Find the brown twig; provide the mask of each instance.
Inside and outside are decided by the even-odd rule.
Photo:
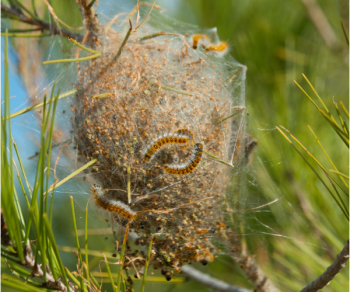
[[[208,287],[217,291],[228,292],[251,292],[251,290],[250,290],[236,286],[234,286],[219,280],[199,271],[195,269],[188,265],[186,265],[181,268],[182,273],[186,275],[189,279],[193,280],[207,287]]]
[[[1,12],[8,15],[16,17],[17,20],[21,22],[37,26],[41,29],[51,31],[52,34],[57,35],[55,34],[75,39],[79,42],[81,42],[82,38],[82,34],[75,33],[63,28],[60,29],[56,24],[52,23],[51,24],[41,20],[35,19],[32,18],[18,12],[17,10],[1,5]]]
[[[81,45],[85,45],[84,44],[86,41],[89,34],[89,30],[86,30],[84,37],[82,41]],[[82,50],[79,46],[78,49],[76,53],[76,58],[79,58],[80,52]],[[78,67],[78,62],[77,65]]]
[[[254,291],[259,292],[267,292],[265,291],[274,292],[279,292],[280,290],[276,288],[272,282],[268,279],[260,267],[259,267],[254,258],[246,249],[241,243],[237,234],[233,231],[228,231],[227,236],[225,233],[223,239],[231,248],[228,253],[236,262],[244,272],[247,278],[255,287]]]
[[[203,61],[207,63],[209,63],[209,61],[201,57],[196,61],[190,62],[185,65],[189,65],[193,67],[194,68],[195,66],[194,65],[199,63],[199,67],[198,70],[201,70]]]
[[[25,246],[24,249],[25,259],[23,265],[28,268],[32,270],[32,276],[43,278],[44,274],[42,268],[41,270],[41,265],[36,264],[34,258],[32,251],[30,246]],[[67,288],[64,283],[60,280],[55,280],[50,269],[48,265],[46,267],[46,280],[45,287],[53,288],[53,289],[61,291],[67,291]],[[69,286],[70,291],[77,291],[71,283]]]
[[[327,269],[324,273],[315,280],[303,288],[300,292],[314,292],[319,290],[328,285],[331,280],[339,273],[341,269],[345,267],[346,263],[349,259],[349,239],[348,239],[343,249],[334,261]]]
[[[154,38],[160,36],[168,36],[166,35],[173,36],[177,36],[181,38],[182,38],[184,44],[185,50],[185,54],[183,55],[188,55],[188,51],[189,45],[188,45],[184,36],[184,35],[179,34],[175,33],[171,33],[163,31],[159,31],[161,32],[154,33],[137,39],[137,41],[141,42],[146,40]]]
[[[55,12],[53,8],[48,1],[49,0],[43,0],[47,6],[49,11],[51,14],[56,24],[59,28],[60,29],[58,22],[65,26],[69,28],[70,30],[77,31],[84,29],[84,26],[77,28],[72,27],[67,24],[60,19],[58,17]]]
[[[131,33],[133,30],[132,23],[130,19],[129,18],[129,23],[130,27],[123,41],[116,54],[106,66],[101,71],[97,76],[96,78],[98,79],[103,76],[112,65],[117,61],[121,54],[124,47],[127,42],[128,38],[129,38]]]
[[[137,25],[139,18],[140,18],[139,13],[139,6],[145,5],[148,6],[152,6],[152,10],[154,8],[160,10],[165,10],[165,9],[157,5],[155,5],[155,1],[152,5],[152,3],[144,2],[138,2],[137,5],[135,5],[129,14],[129,19],[132,19],[136,11],[138,11],[138,13],[136,25]],[[120,26],[127,22],[127,18],[121,22]],[[116,16],[126,14],[128,13],[121,13]],[[146,15],[146,17],[145,20],[147,17]]]
[[[81,8],[81,12],[85,19],[85,25],[87,30],[91,31],[91,35],[90,33],[86,42],[94,48],[95,47],[95,43],[94,39],[96,36],[100,31],[100,27],[97,14],[96,15],[94,7],[90,5],[91,1],[92,0],[78,0],[78,4]]]
[[[177,207],[166,210],[161,210],[149,209],[145,211],[141,211],[137,213],[139,214],[148,213],[162,213],[166,214],[181,208],[184,208],[193,205],[205,200],[211,199],[214,197],[208,197],[200,200],[185,204],[181,205]]]

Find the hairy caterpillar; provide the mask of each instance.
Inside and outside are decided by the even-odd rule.
[[[182,147],[186,147],[191,143],[193,139],[193,135],[191,131],[186,129],[179,129],[173,134],[169,133],[159,137],[148,147],[145,154],[144,155],[144,160],[149,161],[156,152],[162,147],[167,144],[179,144],[181,148]]]
[[[227,51],[229,46],[227,42],[222,42],[216,45],[212,44],[210,39],[206,35],[200,34],[196,35],[193,35],[192,38],[192,47],[193,49],[197,49],[199,44],[203,47],[206,53],[214,53],[225,54]],[[204,42],[202,41],[200,40],[204,40]]]
[[[206,53],[213,52],[219,53],[222,54],[226,53],[228,48],[229,47],[227,42],[221,42],[220,44],[216,45],[212,45],[205,47],[205,51]]]
[[[186,163],[178,165],[165,165],[164,167],[167,172],[171,174],[182,175],[188,174],[194,171],[195,168],[197,167],[201,160],[203,152],[203,145],[202,143],[198,143],[196,144],[195,145],[195,150],[191,158]]]
[[[92,188],[92,193],[95,200],[96,205],[97,205],[102,208],[111,212],[116,213],[128,219],[134,219],[137,217],[137,213],[132,210],[131,210],[129,206],[120,201],[103,196],[103,194],[97,194],[102,190],[100,186],[94,185]]]
[[[191,130],[187,129],[180,129],[175,132],[175,133],[179,133],[180,135],[184,135],[189,137],[189,139],[190,139],[188,143],[184,145],[181,145],[178,147],[182,148],[186,148],[192,144],[194,140],[194,136]]]
[[[199,42],[201,39],[205,39],[206,41],[210,42],[209,36],[208,38],[206,35],[200,34],[198,35],[193,35],[192,38],[192,47],[193,49],[197,49],[198,47]]]

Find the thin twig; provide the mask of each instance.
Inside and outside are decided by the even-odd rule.
[[[52,34],[56,35],[61,35],[63,36],[72,38],[80,42],[82,42],[81,41],[83,37],[81,34],[75,33],[63,28],[60,29],[58,26],[52,23],[48,23],[44,21],[31,18],[19,13],[19,12],[14,9],[1,5],[1,9],[2,13],[15,17],[18,21],[37,26],[42,30],[46,30],[51,31]]]
[[[166,214],[178,209],[190,206],[194,204],[196,204],[200,202],[206,200],[214,198],[212,197],[208,197],[200,200],[191,202],[186,204],[181,205],[177,207],[165,210],[161,210],[149,209],[145,211],[136,212],[139,214],[148,213],[162,213]]]
[[[53,17],[54,20],[59,29],[61,29],[58,23],[60,23],[65,26],[69,29],[74,31],[78,31],[84,29],[84,26],[77,28],[72,27],[67,24],[60,19],[58,17],[54,11],[53,7],[52,7],[48,1],[49,0],[43,0],[47,6],[50,13]]]
[[[135,12],[135,11],[139,9],[139,6],[145,5],[154,7],[155,8],[159,10],[165,10],[165,9],[157,5],[151,3],[145,2],[140,2],[138,3],[137,4],[137,5],[133,7],[133,8],[129,14],[129,18],[132,18]]]
[[[31,270],[32,270],[32,276],[43,278],[43,274],[44,274],[43,270],[41,269],[41,265],[35,264],[34,258],[31,247],[29,246],[24,246],[25,261],[20,265],[22,265]],[[63,283],[61,279],[59,279],[55,280],[50,270],[46,270],[46,281],[45,286],[56,289],[62,291],[67,291],[67,286]],[[70,291],[76,291],[74,287],[70,286]]]
[[[136,11],[138,11],[138,14],[136,24],[137,25],[139,18],[139,6],[145,5],[150,6],[152,6],[151,12],[153,8],[155,8],[159,10],[165,10],[165,9],[157,5],[155,5],[155,3],[142,2],[138,2],[137,5],[135,5],[129,14],[129,16],[123,20],[119,26],[121,26],[126,23],[128,18],[131,19],[132,19]],[[112,23],[116,22],[117,18],[123,15],[128,14],[127,12],[123,12],[118,14],[113,18],[111,22],[110,21],[107,25],[108,29],[112,24]],[[147,17],[150,13],[146,16],[145,20]]]
[[[91,8],[95,2],[97,0],[92,0],[87,6],[86,8],[88,9],[92,9]]]
[[[276,199],[268,203],[261,205],[257,207],[247,209],[243,210],[227,210],[227,212],[232,213],[237,213],[250,211],[254,210],[259,209],[272,204],[276,202],[285,197],[285,195],[283,195],[283,196]]]
[[[43,106],[44,104],[44,102],[40,102],[24,109],[16,112],[6,117],[6,119],[11,119],[18,116],[30,111],[34,110]],[[58,100],[69,96],[74,94],[78,92],[77,88],[72,90],[68,91],[59,95],[58,98]],[[48,99],[46,102],[46,104],[48,104],[55,100],[53,99]],[[4,116],[3,121],[5,118]]]
[[[173,36],[177,36],[181,38],[182,38],[184,44],[185,50],[185,55],[188,55],[188,51],[189,45],[188,45],[184,36],[180,34],[175,33],[171,33],[163,31],[159,31],[161,32],[154,33],[150,35],[147,35],[143,37],[137,39],[137,41],[141,42],[146,40],[154,38],[160,36],[168,36],[166,35]]]
[[[314,292],[319,290],[328,285],[331,280],[339,273],[341,269],[345,267],[346,263],[349,259],[349,238],[343,249],[334,261],[321,276],[303,288],[300,292]]]
[[[193,95],[184,91],[173,88],[167,86],[161,85],[159,85],[160,88],[171,91],[176,92],[180,94],[187,95],[187,96],[191,96]]]
[[[244,110],[245,110],[245,107],[241,107],[241,108],[236,110],[236,112],[227,117],[224,118],[216,123],[216,125],[217,125],[230,118],[238,114]]]
[[[228,240],[227,244],[232,247],[228,254],[231,256],[244,272],[247,278],[255,287],[255,292],[263,292],[267,291],[272,292],[280,292],[269,279],[264,273],[263,271],[256,262],[253,256],[248,252],[246,248],[242,246],[238,237],[235,232],[229,232],[227,239],[223,239],[226,241]]]
[[[69,175],[65,178],[63,179],[58,183],[57,184],[55,183],[49,187],[48,193],[52,191],[61,185],[75,176],[90,166],[96,162],[97,162],[97,159],[94,159],[92,160],[80,168]]]
[[[132,33],[136,32],[137,29],[144,23],[148,20],[151,13],[155,5],[156,1],[155,0],[150,11],[146,17],[138,24],[138,22],[140,17],[139,13],[138,4],[137,7],[138,13],[136,22],[136,26],[134,30],[133,29]]]
[[[117,53],[112,60],[112,63],[116,62],[121,54],[124,47],[133,29],[132,23],[130,19],[129,20],[129,24],[130,26],[128,31]]]
[[[184,274],[190,279],[195,281],[205,286],[215,290],[217,291],[228,292],[251,292],[251,290],[231,285],[222,281],[212,277],[195,269],[188,265],[184,265],[181,269]]]
[[[212,158],[220,163],[221,163],[228,166],[232,168],[234,168],[234,166],[233,165],[222,160],[206,151],[203,151],[203,153],[204,153],[208,156]]]
[[[95,12],[94,6],[89,4],[93,3],[93,5],[94,1],[88,0],[78,0],[78,4],[81,8],[81,12],[83,15],[85,19],[86,23],[86,27],[89,31],[93,32],[88,36],[87,43],[90,45],[94,46],[95,42],[94,39],[96,36],[100,31],[100,27],[97,14]]]
[[[46,33],[38,34],[26,34],[14,33],[10,33],[6,36],[11,37],[19,37],[32,38],[36,38],[47,37],[51,35]],[[1,33],[1,36],[5,36],[5,33]]]

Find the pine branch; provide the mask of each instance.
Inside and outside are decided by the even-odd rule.
[[[25,246],[23,247],[25,257],[23,262],[17,261],[17,254],[12,252],[6,252],[6,255],[2,253],[2,256],[7,257],[9,256],[13,258],[17,264],[21,265],[31,270],[31,277],[38,277],[42,279],[46,278],[45,282],[41,284],[41,287],[51,288],[55,290],[63,291],[64,292],[68,291],[67,286],[59,279],[55,280],[51,270],[50,271],[49,265],[46,265],[46,274],[44,278],[44,272],[40,263],[40,265],[35,262],[34,256],[32,250],[30,246]],[[77,291],[73,284],[69,282],[69,291],[73,292]],[[10,262],[8,265],[11,270]]]
[[[41,30],[47,30],[51,32],[53,34],[61,35],[67,37],[72,38],[79,42],[81,42],[83,37],[79,34],[70,31],[64,28],[58,28],[56,24],[52,23],[48,23],[42,20],[32,18],[27,16],[15,9],[1,5],[1,10],[2,14],[7,15],[14,18],[19,21],[25,23],[32,25],[38,26]]]
[[[242,246],[240,241],[238,237],[233,231],[227,233],[228,239],[224,238],[224,241],[229,241],[227,244],[231,246],[231,250],[229,250],[229,254],[236,262],[244,272],[247,278],[255,287],[254,291],[259,292],[263,292],[267,291],[272,292],[279,292],[280,290],[276,288],[272,282],[267,278],[263,271],[256,262],[252,255],[248,252],[244,246]]]
[[[341,269],[345,267],[346,263],[349,259],[349,238],[343,249],[334,261],[327,269],[322,275],[302,289],[300,292],[312,292],[317,291],[321,289],[325,286],[328,285],[331,280],[339,273]]]
[[[42,271],[41,265],[35,264],[34,256],[30,247],[28,246],[24,247],[25,253],[25,261],[24,266],[32,270],[32,276],[43,278],[44,274],[43,269]],[[50,270],[48,264],[46,267],[46,281],[45,286],[48,287],[56,289],[62,291],[67,291],[67,288],[64,283],[60,280],[55,280]],[[74,287],[70,287],[70,291],[75,291]]]
[[[94,38],[100,31],[100,27],[97,14],[95,12],[93,5],[95,1],[91,0],[78,0],[77,2],[79,6],[81,13],[85,19],[85,26],[91,33],[88,35],[86,40],[89,45],[93,45],[96,41],[96,39],[94,42]]]
[[[181,269],[184,274],[190,279],[195,281],[205,286],[215,290],[217,291],[226,292],[251,292],[251,290],[250,290],[236,286],[234,286],[219,280],[201,272],[195,269],[188,265],[184,265]]]

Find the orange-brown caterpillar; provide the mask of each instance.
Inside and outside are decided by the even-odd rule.
[[[181,129],[172,134],[163,134],[165,135],[159,137],[153,142],[151,146],[147,148],[146,152],[144,155],[144,160],[149,161],[156,152],[162,147],[167,144],[178,144],[181,146],[185,146],[191,142],[190,138],[191,137],[185,133],[186,129]],[[192,138],[193,140],[193,136],[192,134]]]
[[[227,52],[228,47],[229,47],[227,42],[221,42],[220,44],[216,45],[212,45],[205,47],[205,51],[206,53],[210,52],[225,53]]]
[[[100,207],[111,212],[116,213],[128,219],[134,219],[137,217],[137,213],[130,209],[130,207],[122,202],[117,200],[111,199],[102,195],[97,193],[102,190],[99,186],[94,185],[92,188],[93,197],[95,198],[95,203]]]
[[[184,145],[181,145],[178,147],[182,148],[186,148],[192,144],[194,140],[194,136],[191,130],[187,129],[179,129],[174,133],[177,133],[181,135],[188,136],[190,140],[189,141],[188,143]]]
[[[192,47],[193,49],[197,49],[199,44],[203,47],[206,53],[214,53],[223,54],[227,52],[229,46],[227,42],[224,42],[224,41],[216,45],[212,44],[210,39],[206,35],[200,34],[196,35],[193,35],[192,38]],[[204,40],[204,42],[200,41],[203,40]]]
[[[206,35],[200,34],[198,35],[193,35],[192,38],[192,43],[193,41],[192,47],[193,49],[197,49],[198,47],[199,42],[201,39],[205,39],[206,40],[209,42],[210,42],[209,36],[208,38]]]
[[[202,143],[199,143],[195,144],[195,150],[191,158],[186,163],[178,165],[165,165],[164,167],[167,172],[171,174],[179,175],[183,175],[188,174],[194,171],[195,168],[197,167],[201,160],[203,152],[203,145]]]

